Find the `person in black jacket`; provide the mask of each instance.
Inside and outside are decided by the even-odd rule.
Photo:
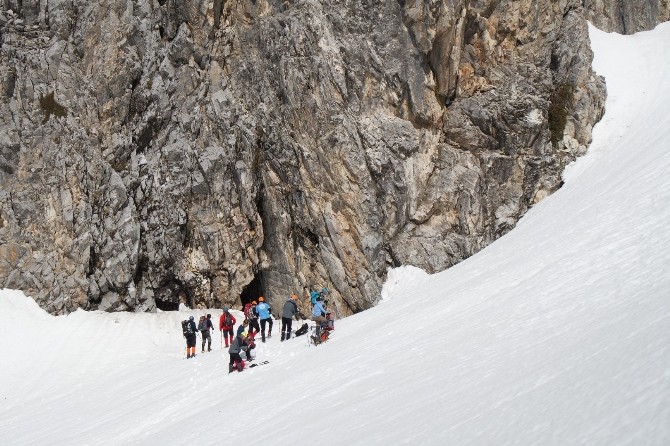
[[[299,314],[298,309],[297,303],[298,297],[296,294],[292,294],[290,298],[286,301],[283,307],[282,314],[281,338],[280,341],[282,341],[290,339],[292,326],[292,318],[297,314]]]
[[[184,336],[186,340],[187,348],[186,346],[187,355],[187,359],[190,358],[195,357],[196,353],[196,338],[197,328],[193,316],[190,316],[188,321],[184,330]]]

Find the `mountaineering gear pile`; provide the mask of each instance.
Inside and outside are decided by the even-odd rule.
[[[331,331],[334,330],[334,319],[331,313],[327,313],[326,316],[319,316],[322,320],[317,323],[316,327],[316,331],[314,335],[309,338],[316,346],[328,340]]]
[[[234,332],[233,332],[236,321],[233,315],[229,312],[227,307],[224,307],[224,311],[220,317],[219,326],[220,331],[222,332],[225,340],[225,346],[228,347],[229,345],[229,337],[231,344],[233,342]]]
[[[259,299],[261,301],[256,307],[256,313],[258,314],[260,321],[260,329],[262,342],[265,342],[265,327],[266,323],[269,325],[268,338],[271,337],[273,323],[271,315],[271,307],[260,298]]]
[[[295,332],[295,336],[297,337],[306,334],[309,329],[309,327],[307,323],[303,323],[303,325]]]
[[[292,297],[286,301],[283,307],[282,312],[281,338],[280,341],[282,341],[290,339],[291,333],[292,319],[298,312],[298,307],[296,302],[297,296],[292,294]]]

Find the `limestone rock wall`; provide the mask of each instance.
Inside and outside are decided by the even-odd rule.
[[[670,0],[584,0],[583,3],[587,11],[587,16],[598,28],[606,31],[627,34],[653,29],[658,24],[670,20]]]
[[[592,127],[603,113],[605,83],[592,72],[586,19],[623,31],[637,30],[668,18],[668,0],[652,1],[348,0],[48,0],[30,1],[2,0],[0,12],[0,286],[23,289],[52,313],[66,313],[78,308],[143,311],[172,308],[181,301],[193,306],[239,306],[241,301],[263,294],[277,310],[291,291],[301,294],[305,308],[309,288],[329,286],[334,307],[343,316],[375,304],[388,267],[412,263],[433,273],[458,263],[510,230],[529,207],[560,187],[563,167],[587,149]]]

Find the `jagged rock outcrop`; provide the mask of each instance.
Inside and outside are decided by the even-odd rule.
[[[588,13],[588,19],[594,23],[598,28],[606,31],[627,34],[653,29],[658,24],[670,20],[670,0],[584,0],[583,3]]]
[[[338,313],[347,315],[375,303],[389,265],[411,264],[436,272],[465,259],[511,229],[529,207],[560,187],[563,167],[585,151],[594,125],[603,112],[604,82],[592,72],[586,18],[616,30],[634,31],[668,18],[668,1],[539,1],[249,0],[3,1],[0,21],[0,286],[23,289],[52,313],[65,313],[80,307],[112,310],[170,308],[181,300],[193,306],[238,305],[243,300],[263,294],[277,307],[291,291],[305,296],[311,286],[329,286]]]

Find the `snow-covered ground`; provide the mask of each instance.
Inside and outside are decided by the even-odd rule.
[[[258,347],[258,357],[271,363],[228,376],[228,356],[214,335],[215,351],[184,361],[179,321],[203,311],[150,314],[75,313],[65,317],[50,317],[20,293],[4,290],[0,294],[0,445],[229,445],[368,445],[372,444],[453,445],[670,445],[670,22],[653,31],[627,37],[591,30],[596,70],[606,77],[609,93],[606,116],[596,129],[590,153],[567,171],[565,187],[530,211],[513,231],[472,258],[445,272],[430,276],[410,266],[391,271],[380,306],[337,322],[331,341],[320,347],[308,347],[304,336],[281,344],[277,335]]]

